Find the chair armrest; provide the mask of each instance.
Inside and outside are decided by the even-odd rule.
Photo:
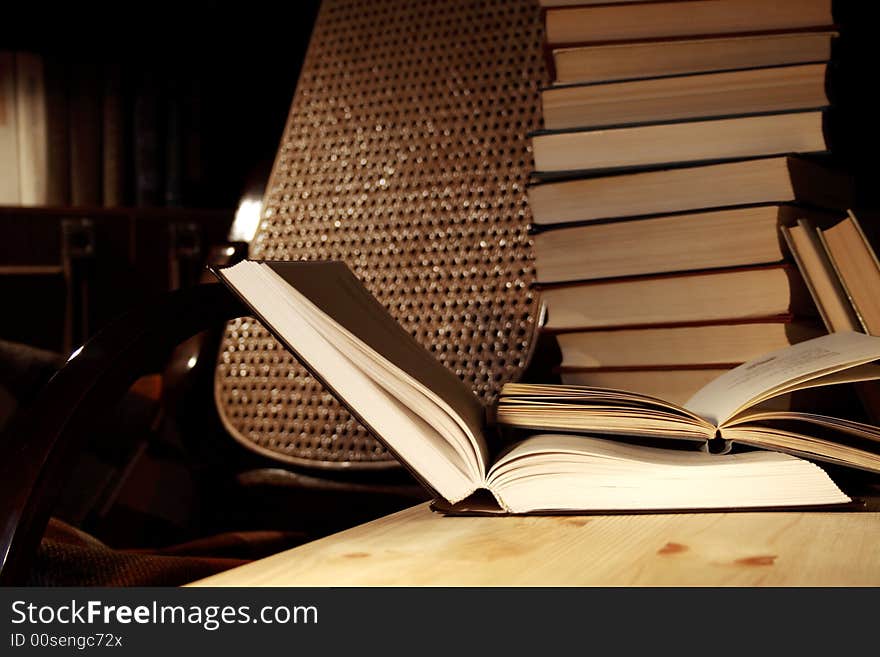
[[[81,450],[93,418],[117,403],[128,388],[140,375],[164,360],[179,342],[215,324],[249,314],[246,306],[221,284],[203,284],[167,294],[156,303],[142,307],[115,320],[91,339],[54,375],[32,403],[18,415],[5,432],[0,461],[0,585],[21,584],[27,576],[31,562],[57,499],[67,480],[73,457]]]

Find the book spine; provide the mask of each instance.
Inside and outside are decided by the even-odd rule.
[[[119,64],[111,64],[104,69],[103,86],[103,106],[102,175],[102,199],[104,207],[119,207],[124,205],[125,167],[126,158],[122,83],[122,72]]]
[[[97,66],[93,61],[82,60],[75,63],[72,77],[73,83],[71,90],[69,120],[70,136],[71,186],[71,201],[73,205],[94,207],[101,205],[101,187],[102,161],[101,90]]]
[[[179,96],[175,90],[171,90],[166,101],[165,130],[164,205],[172,207],[180,206],[183,201],[183,161],[182,108]]]
[[[829,316],[812,282],[805,274],[802,278],[806,286],[823,323],[826,328],[830,333],[833,330]],[[801,272],[805,272],[806,269],[799,253],[794,244],[789,227],[781,224],[780,231],[782,236],[794,261]]]
[[[134,131],[133,140],[134,152],[135,198],[137,207],[151,207],[159,205],[161,196],[160,159],[160,145],[159,106],[157,85],[148,77],[141,81],[136,92],[134,104]]]
[[[47,105],[48,140],[49,146],[47,167],[48,177],[47,204],[58,208],[71,204],[71,180],[69,114],[69,91],[68,87],[69,73],[67,65],[59,57],[48,57],[45,62]]]
[[[844,293],[850,307],[863,333],[868,333],[867,325],[853,298],[852,293],[843,277],[841,275],[840,269],[831,250],[829,249],[827,241],[822,230],[817,227],[815,232],[828,261],[832,268],[836,279]]]
[[[40,56],[29,53],[17,53],[15,57],[16,73],[16,103],[17,107],[20,203],[27,206],[47,205],[48,200],[48,168],[48,144],[47,103],[44,79],[43,61]]]
[[[18,135],[16,101],[15,67],[13,53],[0,52],[0,205],[18,205],[20,201],[19,169],[18,154]]]

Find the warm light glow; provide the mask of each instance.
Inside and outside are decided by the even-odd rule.
[[[196,356],[192,356],[188,359],[187,363],[187,367],[188,369],[192,369],[196,365],[197,361],[197,357]]]
[[[75,358],[80,354],[84,347],[84,345],[81,345],[71,353],[67,361],[68,362],[72,361]]]
[[[235,247],[227,247],[225,251],[225,255],[230,256],[234,255],[235,251]]]
[[[262,209],[262,199],[254,197],[244,197],[239,204],[230,232],[229,239],[232,241],[242,241],[248,243],[252,241],[259,225]]]

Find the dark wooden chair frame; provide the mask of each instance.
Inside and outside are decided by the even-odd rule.
[[[112,322],[84,345],[50,380],[34,401],[16,417],[6,432],[3,461],[0,465],[0,516],[2,523],[0,534],[0,585],[19,585],[24,583],[50,515],[70,475],[70,462],[81,450],[96,416],[119,401],[130,385],[158,362],[164,362],[177,344],[200,332],[249,313],[243,303],[220,284],[202,284],[170,293],[157,302],[135,310]]]

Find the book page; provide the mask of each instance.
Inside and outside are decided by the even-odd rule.
[[[425,419],[444,436],[463,461],[468,464],[472,479],[481,480],[485,472],[478,466],[483,460],[475,450],[474,437],[462,438],[461,431],[467,433],[467,426],[456,417],[455,412],[430,390],[375,352],[312,304],[294,288],[288,285],[270,268],[263,264],[260,272],[277,293],[279,299],[291,305],[294,311],[320,333],[347,359],[377,384],[418,416]]]
[[[264,269],[269,270],[304,297],[340,327],[354,336],[368,348],[421,384],[424,390],[442,400],[466,426],[481,461],[485,464],[488,454],[482,434],[485,421],[484,409],[474,393],[452,372],[436,359],[399,324],[342,262],[270,262],[260,264]]]
[[[546,434],[529,437],[499,458],[490,472],[486,483],[503,508],[514,513],[541,511],[606,511],[717,508],[744,508],[846,503],[850,500],[818,466],[793,456],[773,451],[753,451],[721,456],[695,450],[662,448],[631,444],[589,436]]]
[[[431,488],[451,502],[457,501],[472,493],[482,477],[475,476],[474,467],[437,428],[410,406],[376,381],[373,373],[350,358],[332,336],[311,322],[297,305],[287,286],[280,288],[258,264],[248,261],[218,271],[220,278],[229,284],[251,308],[260,320],[356,417],[378,437]],[[315,274],[327,271],[322,268],[310,268]]]
[[[784,390],[790,391],[797,384],[852,367],[880,359],[880,338],[854,332],[841,332],[820,337],[785,348],[754,359],[722,375],[701,389],[685,404],[686,408],[718,426],[749,406],[780,393]]]

